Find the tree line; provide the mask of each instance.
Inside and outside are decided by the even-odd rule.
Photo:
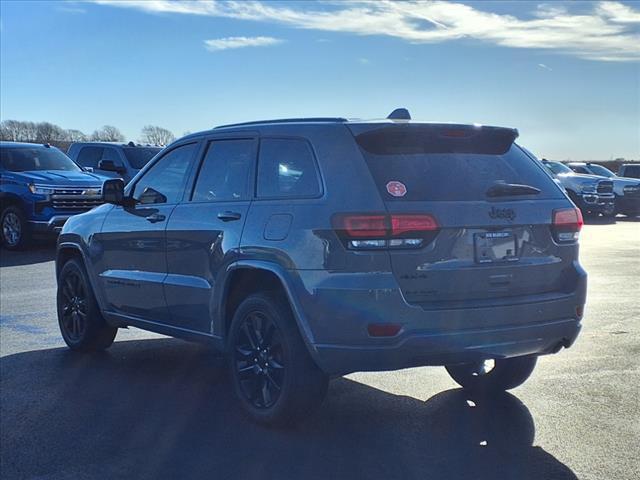
[[[93,141],[125,142],[125,137],[118,128],[108,125],[103,126],[90,134],[86,134],[79,130],[73,129],[65,129],[49,122],[37,122],[13,120],[5,120],[0,123],[0,140],[5,141],[43,143],[49,143],[53,145],[69,144],[74,142]],[[165,145],[173,141],[176,136],[169,130],[155,125],[145,125],[141,131],[139,142],[157,145]]]

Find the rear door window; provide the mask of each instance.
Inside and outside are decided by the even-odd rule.
[[[257,186],[257,197],[262,198],[314,198],[322,194],[321,185],[314,155],[308,142],[302,139],[263,138],[260,143],[260,149],[258,165]]]
[[[249,183],[250,173],[255,157],[255,141],[251,139],[231,139],[210,141],[195,185],[192,201],[224,201],[245,200],[249,198]]]
[[[383,128],[372,132],[367,132],[356,137],[367,164],[385,201],[475,201],[488,199],[487,191],[498,182],[526,185],[539,189],[540,193],[536,195],[523,195],[504,197],[521,199],[560,198],[561,194],[549,177],[539,166],[508,138],[493,138],[491,132],[476,141],[452,138],[444,140],[436,138],[433,142],[433,132],[413,128],[409,131]]]

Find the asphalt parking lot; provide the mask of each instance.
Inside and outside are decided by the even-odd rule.
[[[79,479],[84,478],[297,478],[548,479],[638,479],[640,470],[640,220],[618,219],[617,223],[590,223],[582,231],[581,261],[590,274],[588,303],[581,336],[571,349],[541,359],[531,379],[521,387],[496,399],[471,398],[455,385],[442,368],[422,368],[383,373],[357,374],[333,381],[326,401],[318,414],[291,431],[261,429],[245,420],[236,407],[219,358],[202,347],[135,330],[121,330],[113,347],[104,354],[80,355],[67,351],[58,332],[55,312],[54,247],[47,243],[27,252],[0,252],[0,477],[5,478]]]

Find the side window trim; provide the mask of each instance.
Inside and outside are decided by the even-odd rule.
[[[194,167],[197,162],[196,160],[201,152],[201,139],[197,138],[198,139],[191,139],[183,143],[172,145],[171,148],[164,151],[151,162],[147,163],[135,178],[135,181],[128,184],[125,190],[125,195],[130,196],[134,194],[137,185],[147,174],[158,163],[169,154],[179,148],[190,145],[196,145],[195,150],[190,160],[190,164],[186,178],[182,188],[182,194],[179,199],[175,202],[163,204],[161,205],[174,205],[184,202],[185,198],[185,193],[191,180]]]
[[[310,200],[323,198],[325,195],[325,184],[323,175],[319,165],[317,153],[311,141],[307,137],[288,135],[266,135],[260,137],[260,144],[257,151],[253,186],[253,200],[261,201],[284,200],[289,200],[293,201],[302,200]],[[285,196],[258,196],[258,170],[260,158],[260,148],[262,140],[268,139],[285,140],[293,140],[302,141],[306,144],[310,151],[313,165],[315,170],[319,188],[319,193],[315,195]]]
[[[252,201],[254,197],[251,186],[251,180],[256,175],[257,169],[257,160],[259,152],[259,137],[253,134],[241,135],[237,135],[225,136],[211,136],[202,138],[202,145],[193,169],[194,173],[190,178],[190,184],[188,190],[189,193],[183,197],[183,202],[198,203],[216,203],[216,200],[202,201],[197,201],[193,199],[198,179],[206,158],[209,147],[211,143],[221,141],[244,140],[251,140],[253,145],[253,152],[251,164],[248,170],[248,176],[246,184],[246,198],[236,200],[230,199],[220,200],[219,203],[234,202],[243,202]]]

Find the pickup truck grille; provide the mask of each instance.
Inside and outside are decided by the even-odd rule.
[[[597,189],[597,193],[600,194],[609,194],[613,193],[613,181],[603,180],[598,183]]]
[[[71,187],[69,188],[56,188],[50,198],[53,208],[63,210],[88,210],[102,204],[101,187]]]

